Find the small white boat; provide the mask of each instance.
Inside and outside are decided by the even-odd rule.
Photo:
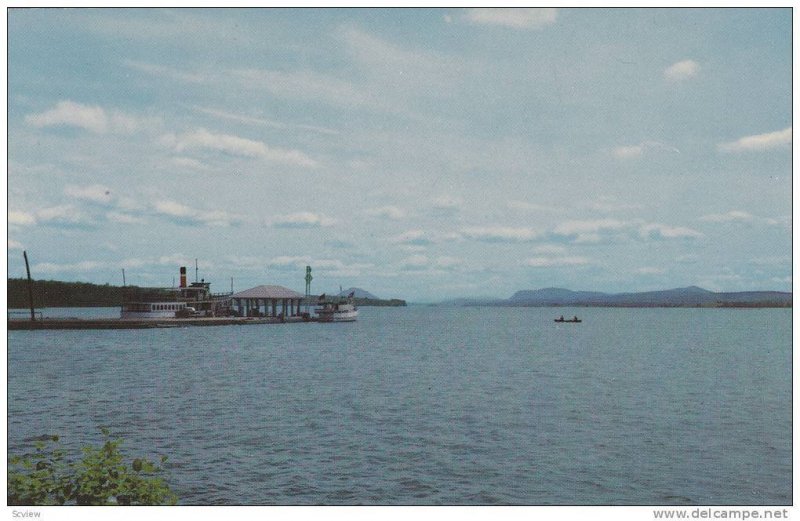
[[[319,322],[351,322],[357,320],[358,313],[358,309],[354,301],[354,294],[352,293],[345,299],[339,299],[335,301],[327,301],[324,294],[320,298],[319,303],[319,307],[315,308],[315,312]]]

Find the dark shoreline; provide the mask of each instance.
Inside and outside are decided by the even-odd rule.
[[[58,307],[88,308],[103,307],[120,307],[123,300],[123,286],[102,285],[82,282],[68,282],[49,280],[32,280],[33,305],[36,309]],[[8,278],[7,283],[8,294],[7,303],[9,309],[29,309],[31,305],[28,295],[27,280],[20,278]],[[369,307],[374,306],[405,306],[407,301],[400,299],[376,299],[356,298],[355,302],[357,306]],[[129,289],[137,286],[128,286]]]

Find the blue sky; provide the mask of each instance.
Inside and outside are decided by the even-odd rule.
[[[790,9],[447,9],[137,9],[13,9],[8,12],[8,270],[11,277],[24,276],[23,248],[30,256],[34,278],[121,284],[123,268],[129,284],[171,286],[180,266],[199,260],[200,274],[218,291],[276,283],[302,291],[305,265],[313,266],[315,293],[357,286],[381,296],[427,302],[462,296],[506,297],[518,290],[552,286],[614,292],[698,285],[713,290],[791,290],[791,21]]]

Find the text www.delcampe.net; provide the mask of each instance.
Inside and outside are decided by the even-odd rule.
[[[789,519],[789,514],[788,509],[754,509],[750,508],[746,509],[742,508],[738,509],[722,508],[696,508],[692,509],[660,509],[652,511],[655,519],[734,519],[738,520],[759,519]]]

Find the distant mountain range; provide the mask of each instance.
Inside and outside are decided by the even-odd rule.
[[[689,287],[647,292],[614,294],[598,292],[576,291],[560,288],[548,288],[518,291],[508,299],[457,299],[442,303],[448,305],[475,306],[576,306],[637,307],[792,307],[792,293],[771,291],[727,292],[715,292],[694,286]]]

